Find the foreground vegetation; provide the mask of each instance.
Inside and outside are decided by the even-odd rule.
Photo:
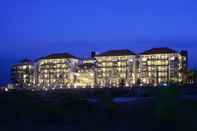
[[[195,123],[197,119],[197,101],[182,98],[182,93],[178,90],[174,88],[167,88],[165,89],[159,89],[156,91],[143,91],[143,93],[129,92],[125,93],[124,91],[121,93],[113,92],[109,90],[95,92],[90,95],[86,95],[82,93],[48,92],[42,92],[14,91],[0,94],[0,130],[26,130],[30,131],[41,130],[45,130],[49,131],[56,130],[61,131],[65,130],[76,131],[86,130],[103,131],[128,131],[132,130],[143,131],[160,131],[158,130],[167,131],[197,131],[197,125]],[[140,94],[142,98],[143,97],[145,101],[140,100],[134,103],[130,102],[120,104],[114,103],[113,98],[120,96],[129,96],[133,97]],[[99,102],[88,102],[87,97],[99,98]],[[149,96],[153,96],[153,99],[146,101]]]

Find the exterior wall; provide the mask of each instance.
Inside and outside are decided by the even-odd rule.
[[[96,60],[93,58],[88,58],[90,59],[85,59],[81,61],[82,62],[78,65],[77,72],[75,74],[77,78],[77,81],[75,82],[75,86],[81,88],[92,88],[96,86],[95,83],[96,76],[95,73],[96,70],[95,65]]]
[[[180,71],[182,68],[182,58],[180,54],[178,53],[172,53],[168,54],[157,54],[141,55],[140,58],[140,75],[139,75],[141,83],[144,84],[151,84],[157,85],[161,83],[176,82],[181,82],[182,80],[182,75]]]
[[[14,65],[11,70],[12,84],[13,82],[14,86],[23,88],[32,86],[34,83],[34,77],[33,73],[34,69],[33,68],[33,64],[27,63],[21,63],[17,65]]]
[[[95,85],[95,73],[94,69],[80,69],[77,73],[77,82],[76,80],[75,85],[83,88],[89,87],[87,88],[93,88]]]
[[[93,58],[89,59],[87,59],[82,61],[83,64],[95,64],[96,62],[97,61]]]
[[[97,65],[96,74],[96,83],[98,86],[105,87],[118,87],[122,85],[123,86],[133,86],[131,85],[135,84],[135,73],[134,75],[135,69],[135,56],[98,56],[100,57],[96,57],[96,67]]]
[[[182,83],[185,84],[187,83],[188,75],[188,55],[187,51],[182,51],[180,52],[181,58],[180,57],[181,61],[181,65],[182,69],[181,69]]]
[[[57,87],[57,88],[60,87],[60,88],[64,86],[72,86],[76,78],[75,77],[73,72],[75,71],[75,68],[79,61],[76,59],[68,58],[64,58],[66,59],[42,59],[38,61],[37,70],[38,70],[37,77],[38,81],[37,79],[38,84],[37,86],[50,88]]]

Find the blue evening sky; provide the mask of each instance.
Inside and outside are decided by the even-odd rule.
[[[69,52],[77,56],[88,56],[92,50],[100,52],[109,49],[129,49],[136,52],[141,52],[152,47],[169,47],[178,50],[184,49],[188,50],[190,59],[189,60],[190,67],[194,68],[197,67],[197,61],[196,57],[197,47],[197,0],[1,0],[0,5],[0,85],[9,81],[10,66],[15,63],[24,58],[28,58],[35,59],[41,56],[56,52]]]

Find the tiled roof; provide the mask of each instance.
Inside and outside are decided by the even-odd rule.
[[[171,53],[176,53],[176,51],[172,49],[165,47],[163,48],[153,48],[142,53],[140,53],[145,55],[148,54],[165,54],[168,53],[166,54]]]
[[[56,54],[52,54],[44,57],[38,58],[41,59],[56,59],[67,58],[71,58],[78,59],[78,58],[68,53],[58,53]]]
[[[137,55],[135,53],[129,50],[110,50],[108,51],[107,51],[103,53],[96,55],[96,57],[103,56],[119,56],[132,55]]]

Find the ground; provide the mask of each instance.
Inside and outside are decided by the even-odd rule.
[[[138,93],[138,91],[128,90],[121,91],[107,90],[100,90],[96,92],[76,91],[38,92],[22,91],[0,92],[0,129],[3,131],[11,130],[24,131],[52,131],[56,130],[61,131],[67,130],[72,131],[86,131],[90,130],[97,131],[164,131],[173,131],[197,131],[197,125],[195,122],[197,121],[197,96],[194,89],[190,89],[193,91],[184,91],[174,88],[169,89],[159,89],[152,91],[141,91],[144,93]]]

